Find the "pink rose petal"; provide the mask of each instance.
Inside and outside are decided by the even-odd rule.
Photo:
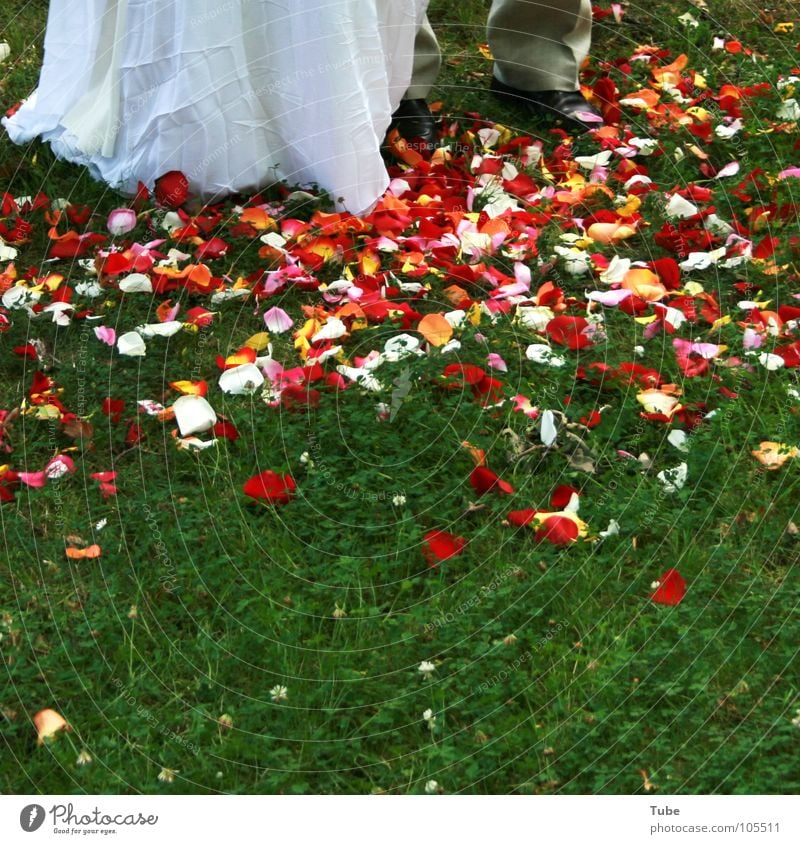
[[[99,326],[93,329],[97,339],[109,346],[114,346],[116,339],[116,333],[115,329],[105,326]]]

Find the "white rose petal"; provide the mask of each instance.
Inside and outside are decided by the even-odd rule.
[[[465,310],[455,310],[444,314],[444,317],[453,328],[458,328],[462,325],[466,315]]]
[[[584,169],[592,171],[595,167],[604,167],[608,165],[612,156],[612,150],[606,150],[594,155],[586,156],[576,156],[574,159],[577,164]]]
[[[15,285],[3,293],[1,301],[3,306],[10,310],[26,308],[34,304],[39,300],[41,293],[33,291],[23,285]]]
[[[694,216],[698,213],[698,207],[678,194],[673,194],[668,201],[665,209],[665,213],[668,217],[684,219]]]
[[[776,116],[780,119],[790,121],[800,121],[800,105],[795,98],[791,98],[784,101],[782,105],[777,111]]]
[[[704,270],[716,264],[720,259],[724,258],[726,251],[725,246],[720,248],[706,252],[690,252],[687,258],[679,264],[680,268],[689,271]]]
[[[152,283],[149,277],[141,273],[133,273],[120,280],[118,287],[123,293],[152,293],[153,290]]]
[[[222,373],[219,379],[219,385],[223,392],[233,395],[253,394],[266,380],[260,369],[252,363],[247,363],[228,369]]]
[[[784,366],[785,362],[781,356],[769,353],[761,353],[758,358],[759,363],[769,371],[774,371]]]
[[[543,306],[525,306],[519,305],[516,310],[515,320],[523,326],[539,333],[544,332],[549,321],[554,318],[555,314],[549,307]]]
[[[554,443],[557,437],[557,430],[555,424],[555,418],[552,410],[544,410],[541,416],[541,421],[540,438],[542,443],[548,447]]]
[[[410,185],[406,180],[399,178],[395,178],[390,182],[388,190],[396,197],[400,197],[411,189]]]
[[[447,343],[439,348],[439,353],[444,355],[461,349],[461,345],[460,341],[456,339],[452,339]]]
[[[590,256],[587,252],[579,249],[560,246],[555,246],[554,251],[564,259],[564,267],[565,271],[572,275],[578,276],[588,274],[591,272]]]
[[[96,298],[103,295],[103,289],[97,281],[90,280],[77,283],[74,290],[79,296],[83,296],[87,298]]]
[[[643,156],[648,156],[653,154],[658,149],[659,143],[656,138],[640,138],[637,137],[630,139],[629,144],[637,149],[639,154]]]
[[[211,300],[212,307],[224,302],[240,298],[244,298],[250,295],[250,290],[246,288],[241,288],[235,289],[231,288],[227,288],[212,295]]]
[[[131,331],[120,336],[117,340],[117,347],[119,355],[132,356],[144,356],[146,353],[146,345],[143,339],[139,333],[135,331]]]
[[[58,325],[63,326],[69,325],[71,320],[68,312],[73,311],[73,306],[66,302],[55,302],[48,305],[43,309],[42,313],[49,313],[52,317],[52,321]]]
[[[269,232],[259,238],[261,242],[277,250],[283,251],[287,240],[277,232]]]
[[[309,364],[313,359],[313,362],[321,364],[330,358],[336,357],[342,350],[342,345],[335,345],[312,358],[310,356],[308,359]],[[258,363],[258,358],[256,362]]]
[[[171,337],[183,328],[183,322],[172,320],[161,323],[154,323],[138,326],[136,330],[144,337],[149,339],[156,336],[163,337]]]
[[[419,338],[409,334],[401,334],[387,340],[381,355],[382,360],[392,362],[398,361],[409,356],[418,356],[424,354],[419,348],[420,344]]]
[[[339,339],[347,333],[347,328],[343,321],[335,317],[329,317],[321,329],[312,336],[311,343],[314,343],[322,341]]]
[[[152,400],[138,400],[137,404],[141,410],[150,416],[156,416],[162,413],[165,409],[163,405]]]
[[[720,124],[715,127],[714,134],[721,139],[730,139],[740,131],[743,127],[742,120],[738,118],[728,124]]]
[[[170,232],[185,227],[185,222],[181,219],[180,215],[173,211],[171,211],[166,213],[161,225],[165,229]]]
[[[532,344],[527,347],[526,352],[526,358],[535,363],[545,364],[554,367],[558,367],[563,366],[566,362],[565,358],[557,354],[548,346],[544,344]]]
[[[206,399],[202,396],[186,395],[178,398],[172,406],[181,436],[185,437],[211,429],[217,423],[217,415]]]
[[[617,255],[614,255],[609,263],[608,267],[599,273],[599,280],[605,284],[610,284],[621,283],[631,266],[631,260],[627,258],[621,258]]]
[[[191,437],[179,438],[176,440],[178,447],[198,451],[204,450],[213,446],[217,443],[216,437],[208,441],[203,441],[196,437],[190,436]]]
[[[705,218],[703,222],[705,229],[713,234],[721,236],[727,236],[733,232],[734,230],[732,226],[715,214],[711,214]]]
[[[384,388],[381,382],[365,368],[350,367],[345,365],[338,365],[335,370],[345,377],[356,383],[361,387],[370,391],[378,392]]]
[[[668,434],[667,438],[668,442],[681,452],[689,452],[689,447],[687,443],[688,439],[686,432],[680,429],[674,429]]]
[[[682,489],[687,479],[688,471],[688,467],[686,463],[680,463],[679,465],[670,469],[658,473],[657,478],[663,484],[664,488],[667,493],[672,493]]]
[[[598,534],[600,538],[606,538],[610,536],[618,535],[620,531],[620,527],[619,523],[615,519],[611,519],[606,529],[602,531]]]

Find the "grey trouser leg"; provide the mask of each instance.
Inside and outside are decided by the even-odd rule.
[[[488,39],[490,48],[495,58],[495,75],[502,83],[524,90],[552,90],[571,91],[579,89],[578,74],[580,66],[590,49],[591,31],[591,0],[493,0],[488,20]]]
[[[441,52],[435,35],[426,15],[416,35],[414,47],[414,59],[411,83],[404,99],[426,99],[430,90],[436,81],[441,64]]]
[[[524,90],[578,90],[578,69],[591,48],[591,0],[493,0],[488,19],[488,42],[495,59],[494,73],[502,83]],[[418,32],[415,44],[415,58],[411,84],[406,95],[408,99],[426,98],[437,77],[441,62],[441,55],[435,35],[426,17]]]

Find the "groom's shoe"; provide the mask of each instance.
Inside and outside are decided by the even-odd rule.
[[[424,99],[404,99],[392,116],[390,130],[397,129],[398,133],[408,146],[418,152],[432,151],[436,146],[439,125]]]
[[[555,117],[557,123],[565,124],[584,132],[604,125],[603,117],[585,98],[579,91],[525,91],[506,85],[493,76],[490,88],[493,94],[500,99],[523,108],[534,114]]]

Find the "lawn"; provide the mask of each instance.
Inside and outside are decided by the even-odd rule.
[[[177,211],[153,196],[138,203],[135,229],[114,236],[107,227],[108,212],[131,204],[37,144],[19,149],[0,136],[0,445],[5,449],[0,475],[0,653],[2,657],[0,790],[6,793],[448,793],[601,794],[792,793],[800,788],[797,636],[800,540],[800,228],[798,222],[800,163],[800,9],[788,3],[778,12],[733,2],[624,4],[622,20],[600,2],[585,87],[614,128],[573,138],[489,97],[490,62],[481,50],[485,3],[433,0],[430,17],[441,36],[445,62],[437,90],[447,152],[431,162],[394,163],[395,195],[364,220],[328,213],[325,195],[279,186],[208,209],[189,199]],[[0,66],[0,102],[9,109],[36,85],[47,4],[4,0],[0,31],[11,52]],[[211,405],[216,426],[190,424]]]

